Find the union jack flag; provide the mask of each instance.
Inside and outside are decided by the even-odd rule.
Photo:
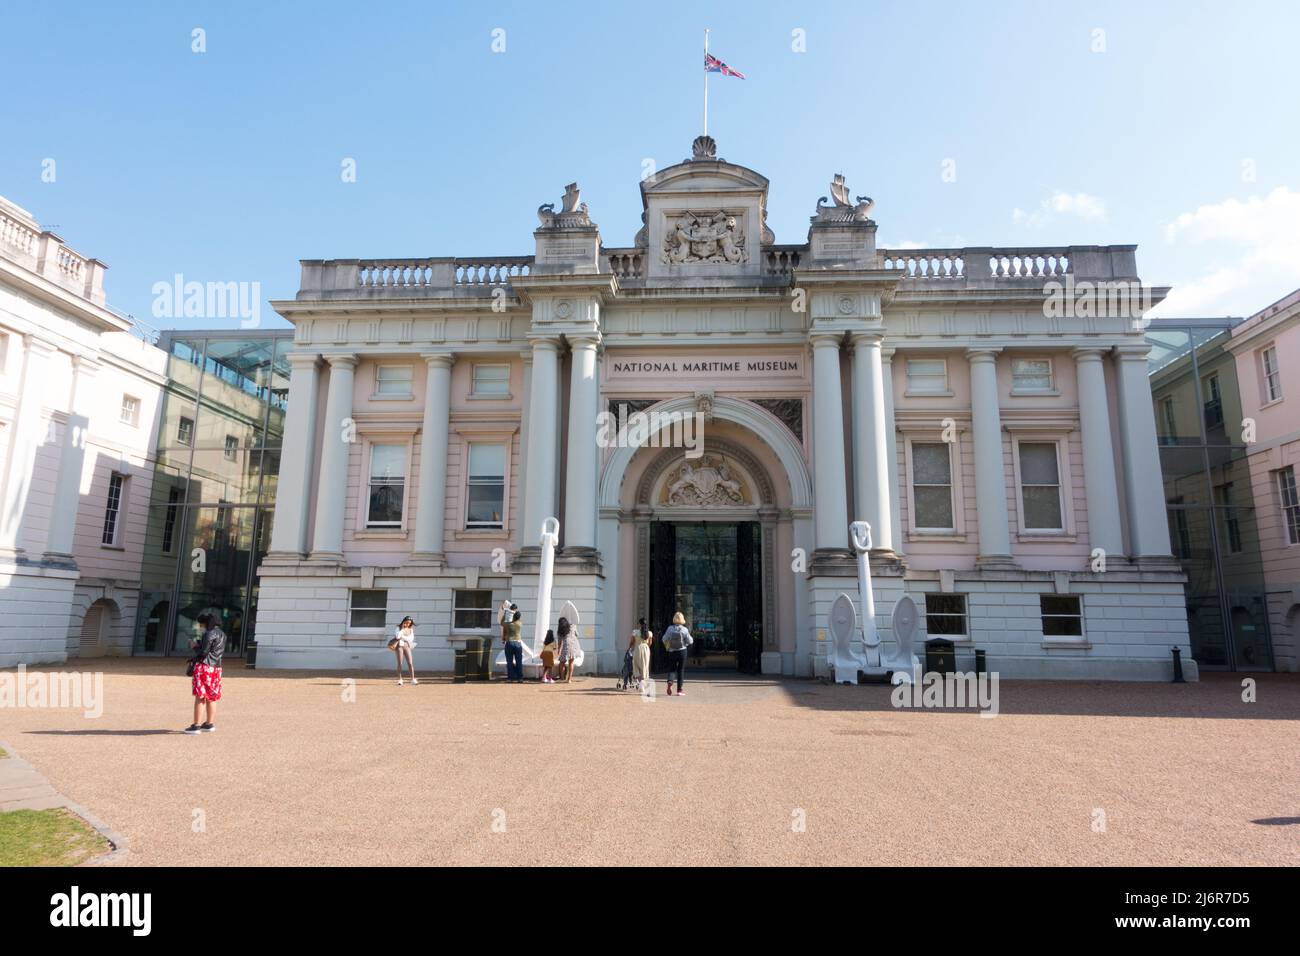
[[[712,55],[706,53],[705,56],[704,68],[705,72],[718,72],[725,76],[733,76],[741,79],[745,78],[743,74],[736,70],[730,67],[725,63]]]

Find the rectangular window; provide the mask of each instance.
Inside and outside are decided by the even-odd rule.
[[[1161,400],[1161,415],[1164,427],[1164,444],[1177,444],[1177,426],[1174,398],[1168,397]]]
[[[407,446],[403,444],[373,444],[371,450],[369,488],[366,526],[372,528],[401,527],[404,507],[407,455]]]
[[[1271,345],[1260,350],[1260,357],[1264,396],[1265,402],[1272,402],[1282,399],[1280,372],[1276,347]]]
[[[194,423],[193,419],[182,416],[179,420],[177,432],[177,443],[183,446],[191,446],[193,441],[194,431]]]
[[[510,366],[502,364],[474,364],[473,368],[472,385],[472,394],[479,395],[505,396],[509,394],[509,388]]]
[[[120,422],[135,427],[138,423],[140,400],[136,397],[123,394],[120,412]]]
[[[183,492],[181,488],[172,486],[168,491],[168,503],[165,514],[162,545],[163,553],[173,553],[176,525],[180,515]]]
[[[1293,545],[1300,544],[1300,497],[1298,497],[1294,466],[1289,466],[1276,473],[1281,507],[1287,534],[1288,543]]]
[[[1217,374],[1213,374],[1206,377],[1203,381],[1203,395],[1205,427],[1210,429],[1223,424],[1223,412],[1219,382]]]
[[[1191,555],[1191,543],[1189,523],[1186,509],[1182,507],[1184,500],[1181,495],[1167,500],[1167,516],[1172,550],[1175,557],[1182,559],[1188,559]]]
[[[946,359],[908,359],[906,365],[907,384],[906,389],[909,394],[948,394],[948,384],[946,370]]]
[[[483,444],[473,443],[469,445],[468,464],[466,529],[500,529],[504,527],[505,475],[506,446],[499,444]]]
[[[1040,608],[1042,620],[1042,632],[1045,637],[1083,637],[1081,597],[1075,595],[1047,594],[1040,596]]]
[[[224,456],[226,460],[232,461],[236,460],[239,447],[239,440],[236,436],[226,435],[224,441]]]
[[[119,546],[121,534],[121,515],[125,494],[126,476],[116,473],[110,475],[102,537],[102,544],[112,546]]]
[[[912,526],[917,530],[933,530],[950,531],[954,529],[954,517],[950,446],[945,442],[915,442],[911,445],[912,462],[913,499],[915,507]]]
[[[453,609],[453,629],[458,631],[467,630],[489,630],[493,624],[492,607],[492,592],[488,590],[455,590],[454,594]]]
[[[1227,482],[1215,488],[1215,494],[1222,518],[1224,537],[1229,553],[1237,553],[1242,551],[1242,545],[1240,529],[1240,523],[1237,510],[1233,505],[1232,495],[1233,489],[1233,482]]]
[[[383,629],[386,623],[387,605],[387,590],[350,590],[350,605],[349,628],[353,630],[368,629]]]
[[[411,365],[379,365],[376,371],[376,394],[384,396],[410,396],[412,392],[413,370]]]
[[[1051,359],[1012,359],[1013,391],[1050,391],[1053,387]]]
[[[962,638],[968,635],[967,614],[967,603],[965,595],[938,593],[940,594],[926,594],[926,616],[928,637]]]
[[[1019,453],[1023,530],[1063,530],[1063,519],[1057,443],[1052,442],[1019,442]]]

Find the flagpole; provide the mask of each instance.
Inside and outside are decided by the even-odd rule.
[[[707,67],[704,70],[704,88],[703,111],[703,135],[708,136],[708,72]],[[709,30],[706,28],[704,32],[704,47],[705,59],[707,62]]]

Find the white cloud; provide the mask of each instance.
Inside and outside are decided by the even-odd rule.
[[[1300,285],[1300,193],[1281,185],[1263,197],[1255,196],[1243,201],[1231,198],[1178,216],[1164,231],[1167,243],[1184,246],[1206,244],[1214,255],[1207,269],[1189,280],[1177,284],[1156,315],[1249,315]]]
[[[1014,223],[1036,228],[1059,216],[1072,216],[1086,220],[1104,220],[1106,216],[1105,204],[1101,199],[1083,192],[1073,193],[1058,191],[1041,201],[1037,209],[1027,212],[1017,207],[1012,211],[1012,219]]]

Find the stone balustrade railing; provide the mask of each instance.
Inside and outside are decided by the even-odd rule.
[[[607,248],[602,251],[602,270],[613,274],[621,280],[634,280],[644,278],[645,274],[645,256],[646,250],[638,247],[630,248]]]
[[[85,257],[65,245],[60,237],[48,230],[41,231],[35,223],[0,206],[0,256],[28,269],[54,284],[97,305],[104,306],[103,278],[107,267],[96,259]]]
[[[763,271],[766,276],[786,276],[791,274],[798,266],[807,246],[801,245],[776,245],[767,247],[763,251]]]
[[[994,288],[1005,285],[1039,286],[1048,281],[1064,281],[1068,275],[1078,280],[1104,280],[1137,281],[1134,246],[1071,246],[1010,248],[970,247],[955,249],[878,249],[878,255],[885,270],[902,270],[903,288],[920,284],[941,287],[961,286]]]

